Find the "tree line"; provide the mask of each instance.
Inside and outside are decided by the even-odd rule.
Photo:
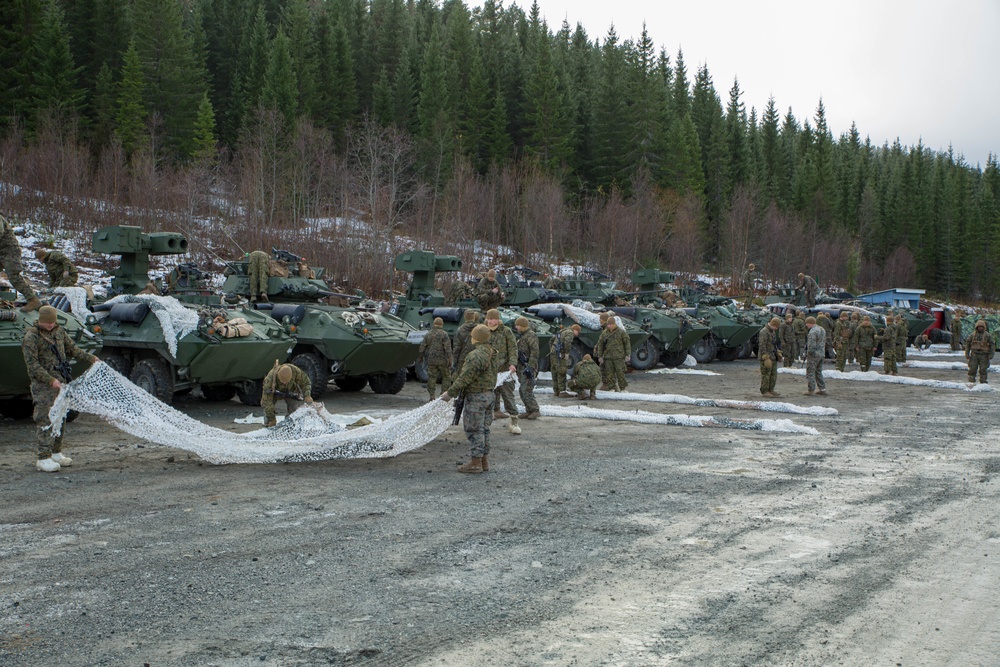
[[[325,242],[312,250],[315,260],[371,290],[397,286],[388,268],[403,235],[464,256],[472,267],[500,259],[481,255],[479,241],[494,242],[520,263],[550,257],[603,269],[621,277],[639,266],[739,274],[750,261],[777,283],[803,271],[852,291],[894,283],[914,283],[938,293],[996,301],[1000,276],[990,269],[1000,257],[1000,169],[995,155],[976,167],[951,151],[873,142],[855,126],[834,137],[821,99],[808,119],[781,110],[773,97],[763,109],[746,108],[738,79],[721,96],[706,64],[689,71],[683,56],[656,47],[645,30],[637,37],[621,38],[612,25],[603,36],[590,37],[581,25],[548,26],[535,3],[526,10],[494,0],[472,7],[459,0],[15,0],[0,0],[0,177],[21,187],[3,205],[27,213],[44,203],[60,211],[52,232],[128,217],[143,223],[199,228],[216,251],[231,254],[237,238],[246,244]],[[340,220],[333,232],[316,224],[321,217]]]

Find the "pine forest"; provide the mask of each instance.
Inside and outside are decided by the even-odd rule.
[[[941,296],[1000,301],[1000,188],[998,157],[973,167],[959,154],[871,141],[858,126],[834,137],[820,99],[809,117],[797,117],[772,97],[762,109],[747,107],[738,81],[715,81],[707,65],[695,66],[655,45],[648,35],[589,34],[579,25],[547,25],[538,8],[485,0],[478,7],[451,0],[0,0],[0,168],[4,214],[39,219],[56,238],[115,223],[184,231],[195,237],[202,262],[274,245],[300,252],[352,285],[375,291],[400,287],[391,269],[393,255],[410,243],[462,256],[470,272],[502,259],[515,263],[557,261],[597,268],[624,280],[638,266],[739,276],[750,261],[773,283],[792,281],[800,270],[850,291],[889,286],[922,287]],[[508,258],[485,256],[481,248],[504,248]]]

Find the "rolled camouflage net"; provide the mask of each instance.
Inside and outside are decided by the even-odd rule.
[[[599,314],[583,308],[574,305],[563,303],[544,304],[546,309],[561,309],[566,316],[582,327],[597,331],[601,330]],[[616,316],[617,326],[622,327],[621,320]]]
[[[53,427],[58,434],[69,409],[98,415],[124,432],[153,443],[192,452],[213,464],[293,462],[356,458],[383,458],[392,457],[425,445],[443,433],[451,423],[454,412],[453,407],[439,400],[371,425],[347,431],[320,406],[304,406],[277,427],[239,434],[206,425],[170,407],[130,382],[105,364],[96,364],[79,378],[64,387],[50,412]]]
[[[920,386],[948,389],[954,389],[972,392],[993,392],[992,386],[986,384],[980,384],[972,386],[964,382],[958,382],[916,378],[910,377],[885,375],[874,372],[849,371],[845,372],[824,370],[824,378],[828,380],[841,380],[875,382]],[[780,368],[777,373],[783,374],[805,376],[805,369]],[[964,364],[961,368],[967,368]]]
[[[70,304],[71,312],[82,320],[92,312],[86,306],[88,294],[85,288],[75,287],[58,287],[53,290],[55,294],[61,294],[65,296]]]
[[[897,366],[904,368],[917,368],[941,370],[963,370],[967,371],[969,366],[968,362],[948,361],[918,361],[897,362]],[[884,361],[872,359],[871,366],[884,366]],[[991,365],[988,369],[990,373],[1000,372],[1000,366],[995,366]]]
[[[175,298],[152,295],[121,295],[107,301],[106,304],[127,303],[146,303],[157,319],[161,328],[171,356],[176,357],[178,340],[197,328],[199,319],[198,311],[193,308],[187,308]]]
[[[597,395],[599,400],[652,402],[679,404],[732,409],[765,411],[816,416],[835,416],[840,413],[835,408],[820,406],[799,406],[791,403],[771,401],[741,401],[725,399],[706,399],[696,398],[680,395],[598,391]],[[553,390],[549,388],[536,388],[535,394],[552,394]]]
[[[600,419],[615,421],[626,421],[647,424],[656,424],[692,427],[710,427],[731,429],[797,433],[813,435],[819,435],[819,431],[815,428],[799,425],[787,419],[738,419],[711,416],[667,415],[642,411],[624,411],[592,408],[583,406],[572,407],[554,406],[541,406],[541,415],[554,417]]]

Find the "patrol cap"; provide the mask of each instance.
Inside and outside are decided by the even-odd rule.
[[[496,309],[489,309],[486,314],[486,319],[491,320],[500,320],[501,318],[500,312]]]
[[[277,373],[277,379],[282,383],[288,383],[292,378],[293,373],[290,364],[283,364],[278,368]]]
[[[491,333],[489,328],[485,325],[479,324],[472,330],[471,337],[474,342],[482,343],[489,340]]]
[[[38,248],[33,252],[37,260],[42,260],[48,255],[49,251],[43,248]]]
[[[57,322],[57,310],[53,307],[49,305],[44,305],[39,310],[38,322],[42,323],[53,324]]]
[[[432,324],[434,328],[443,328],[443,323],[444,325],[443,319],[439,317],[435,317]]]

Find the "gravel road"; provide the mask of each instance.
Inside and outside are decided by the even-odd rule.
[[[1000,665],[1000,450],[997,394],[832,380],[830,397],[804,397],[804,377],[778,376],[783,401],[838,408],[839,417],[810,417],[644,402],[597,401],[598,408],[747,418],[785,418],[819,430],[820,436],[557,418],[522,423],[522,436],[496,429],[490,473],[477,476],[453,472],[468,450],[458,427],[423,448],[391,460],[212,466],[185,452],[147,444],[85,415],[68,427],[66,450],[75,466],[52,476],[34,471],[34,425],[24,421],[0,423],[0,665],[216,665],[220,667],[326,665]],[[756,399],[756,360],[711,364],[720,376],[632,374],[630,390],[711,398]],[[413,381],[398,396],[330,391],[325,402],[330,411],[381,414],[417,407],[426,395]],[[215,405],[188,396],[176,405],[200,420],[232,430],[249,409],[236,402]],[[905,369],[913,377],[963,380],[963,371]],[[577,404],[546,395],[541,404]]]

